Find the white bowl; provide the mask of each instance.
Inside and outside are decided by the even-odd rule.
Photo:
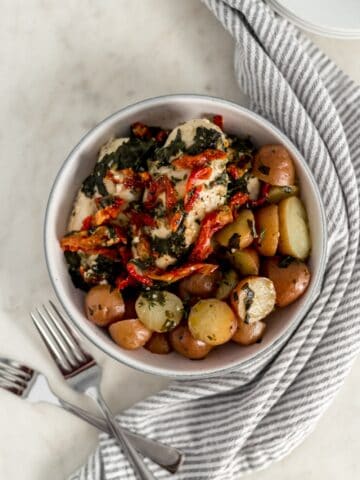
[[[78,330],[103,351],[120,362],[145,372],[171,377],[184,378],[193,378],[206,376],[250,362],[291,329],[295,329],[319,293],[326,262],[326,250],[327,242],[324,210],[316,183],[304,159],[299,152],[281,132],[268,122],[252,112],[233,103],[217,98],[195,95],[171,95],[144,100],[121,110],[104,120],[83,137],[67,158],[56,177],[49,199],[46,214],[44,236],[46,260],[51,280],[59,300]],[[182,357],[174,352],[166,356],[152,354],[146,350],[127,351],[117,346],[105,332],[90,323],[86,318],[84,312],[84,294],[73,286],[58,242],[64,234],[75,195],[84,179],[88,175],[96,161],[100,146],[112,136],[125,136],[128,132],[129,125],[136,121],[168,128],[175,127],[180,123],[193,118],[209,117],[217,113],[224,117],[225,132],[242,135],[250,135],[255,144],[281,143],[292,153],[301,188],[301,195],[308,211],[312,242],[312,250],[310,262],[312,277],[309,287],[304,295],[292,305],[274,312],[267,320],[268,327],[262,343],[246,347],[230,343],[215,349],[205,360],[193,361]]]

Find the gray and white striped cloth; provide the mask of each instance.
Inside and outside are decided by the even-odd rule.
[[[240,368],[228,374],[198,381],[176,381],[168,388],[134,406],[120,416],[121,423],[129,428],[178,447],[186,453],[186,460],[180,472],[173,478],[194,480],[201,479],[233,480],[248,472],[262,468],[285,456],[304,439],[331,401],[347,374],[360,347],[360,260],[358,256],[359,225],[360,133],[360,89],[333,63],[290,24],[276,15],[261,0],[206,0],[207,5],[235,39],[235,68],[240,87],[250,96],[252,108],[281,129],[292,140],[308,162],[320,188],[326,211],[331,251],[321,295],[295,332],[283,341],[281,346],[260,358],[249,368]],[[135,478],[127,462],[113,440],[101,433],[99,447],[89,460],[88,464],[72,476],[72,480],[129,479]],[[169,478],[165,470],[150,464],[158,479]]]

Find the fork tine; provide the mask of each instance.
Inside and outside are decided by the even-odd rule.
[[[55,315],[52,313],[44,306],[45,311],[50,315],[53,321],[57,326],[58,329],[62,334],[65,341],[68,345],[74,355],[80,363],[87,362],[89,355],[85,353],[75,337],[73,333],[69,327],[64,317],[53,302],[49,299],[49,303],[54,311]]]
[[[17,384],[13,383],[9,381],[4,380],[0,378],[0,389],[3,389],[15,394],[21,397],[25,389]]]
[[[49,314],[44,304],[43,307],[45,314],[41,312],[38,308],[36,309],[38,314],[42,320],[44,325],[50,333],[54,340],[58,345],[61,351],[71,366],[75,368],[79,366],[79,362],[77,360],[74,356],[72,351],[68,347],[65,341],[61,331],[58,327],[53,321],[53,318]]]
[[[67,372],[71,372],[72,368],[70,364],[64,356],[59,347],[56,341],[50,336],[49,332],[45,330],[45,329],[41,323],[31,311],[30,315],[34,324],[46,346],[50,354],[55,362],[61,370]]]
[[[21,386],[26,387],[27,385],[27,380],[23,378],[17,376],[8,371],[1,369],[0,372],[0,379],[14,383]]]
[[[32,376],[34,372],[33,370],[27,367],[21,365],[16,362],[11,360],[5,361],[2,359],[0,359],[0,372],[2,368],[4,370],[5,370],[13,374],[26,380],[29,380]]]

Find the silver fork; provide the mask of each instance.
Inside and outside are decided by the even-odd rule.
[[[44,402],[58,406],[68,411],[81,418],[98,429],[111,434],[106,422],[104,419],[66,401],[54,393],[50,385],[46,376],[40,372],[22,364],[15,360],[6,358],[0,358],[0,388],[8,391],[33,403]],[[124,428],[124,431],[128,439],[141,454],[148,457],[171,473],[176,473],[182,461],[182,453],[176,449],[132,432]]]
[[[44,304],[42,310],[36,309],[37,316],[31,312],[31,317],[49,352],[55,361],[67,383],[75,390],[81,393],[85,393],[95,401],[104,415],[111,433],[116,439],[122,448],[136,473],[141,480],[154,480],[156,479],[145,464],[143,459],[128,440],[123,430],[115,420],[100,391],[100,385],[102,374],[102,369],[88,353],[84,351],[71,331],[64,317],[53,303],[50,300],[51,310]]]

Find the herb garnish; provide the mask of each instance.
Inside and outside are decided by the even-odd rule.
[[[255,295],[253,290],[250,287],[248,283],[245,283],[242,288],[245,292],[246,297],[245,297],[244,301],[245,311],[246,312],[245,319],[245,323],[249,323],[249,316],[248,311],[250,308],[253,302],[254,298]]]
[[[240,237],[241,237],[238,233],[234,233],[230,238],[228,244],[229,248],[232,249],[239,249],[240,247]]]
[[[247,223],[253,237],[256,238],[257,238],[257,233],[255,227],[254,221],[253,221],[249,219],[247,219]]]
[[[278,265],[281,268],[287,268],[295,259],[291,256],[286,256],[279,260]]]
[[[264,228],[262,228],[258,236],[258,241],[260,244],[263,240],[266,233],[266,229]]]
[[[262,174],[267,175],[268,175],[270,171],[270,167],[263,164],[262,164],[258,166],[258,169]]]
[[[163,291],[159,290],[147,290],[142,292],[142,297],[147,300],[149,308],[150,309],[156,306],[157,305],[164,306],[166,301],[165,296]]]

